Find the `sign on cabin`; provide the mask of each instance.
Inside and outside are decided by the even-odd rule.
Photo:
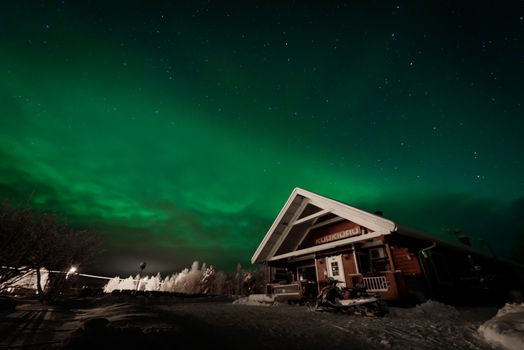
[[[333,233],[328,234],[324,236],[318,238],[314,240],[314,245],[318,245],[341,239],[346,238],[353,236],[359,235],[363,232],[361,226],[355,226],[355,227],[345,230]]]

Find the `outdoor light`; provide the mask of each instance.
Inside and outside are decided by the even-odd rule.
[[[77,267],[73,266],[72,266],[66,274],[66,280],[69,276],[70,275],[71,275],[75,273],[76,273],[77,269]]]

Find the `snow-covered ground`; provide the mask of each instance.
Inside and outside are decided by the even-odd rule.
[[[162,349],[188,347],[194,348],[265,349],[437,349],[495,349],[494,345],[485,339],[487,329],[492,329],[488,320],[500,320],[511,313],[515,318],[517,313],[502,311],[493,319],[497,312],[496,308],[455,308],[436,302],[430,301],[414,308],[390,308],[390,315],[380,318],[316,312],[311,307],[282,304],[271,305],[269,301],[256,297],[251,302],[244,300],[234,304],[223,299],[214,298],[186,299],[166,297],[126,296],[108,296],[95,300],[79,301],[60,306],[45,308],[32,301],[18,306],[14,312],[0,316],[0,347],[30,346],[34,349],[66,346],[66,348],[97,348],[115,342],[118,348],[135,349]],[[86,321],[102,317],[109,321],[106,327],[103,320],[87,326]],[[522,315],[516,317],[522,322]],[[491,341],[495,337],[487,335]]]

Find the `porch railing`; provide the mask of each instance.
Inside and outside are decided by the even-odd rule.
[[[378,276],[374,277],[363,277],[363,282],[366,287],[367,290],[371,292],[388,291],[389,288],[387,280],[385,276]]]

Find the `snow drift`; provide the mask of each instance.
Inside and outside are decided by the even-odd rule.
[[[481,325],[478,330],[481,336],[489,343],[496,346],[500,346],[509,350],[519,350],[524,349],[524,303],[509,303],[500,309],[494,317]]]
[[[234,301],[233,300],[233,304],[247,305],[262,306],[270,306],[274,304],[275,302],[274,298],[275,297],[264,294],[252,294],[246,297],[242,297]]]

